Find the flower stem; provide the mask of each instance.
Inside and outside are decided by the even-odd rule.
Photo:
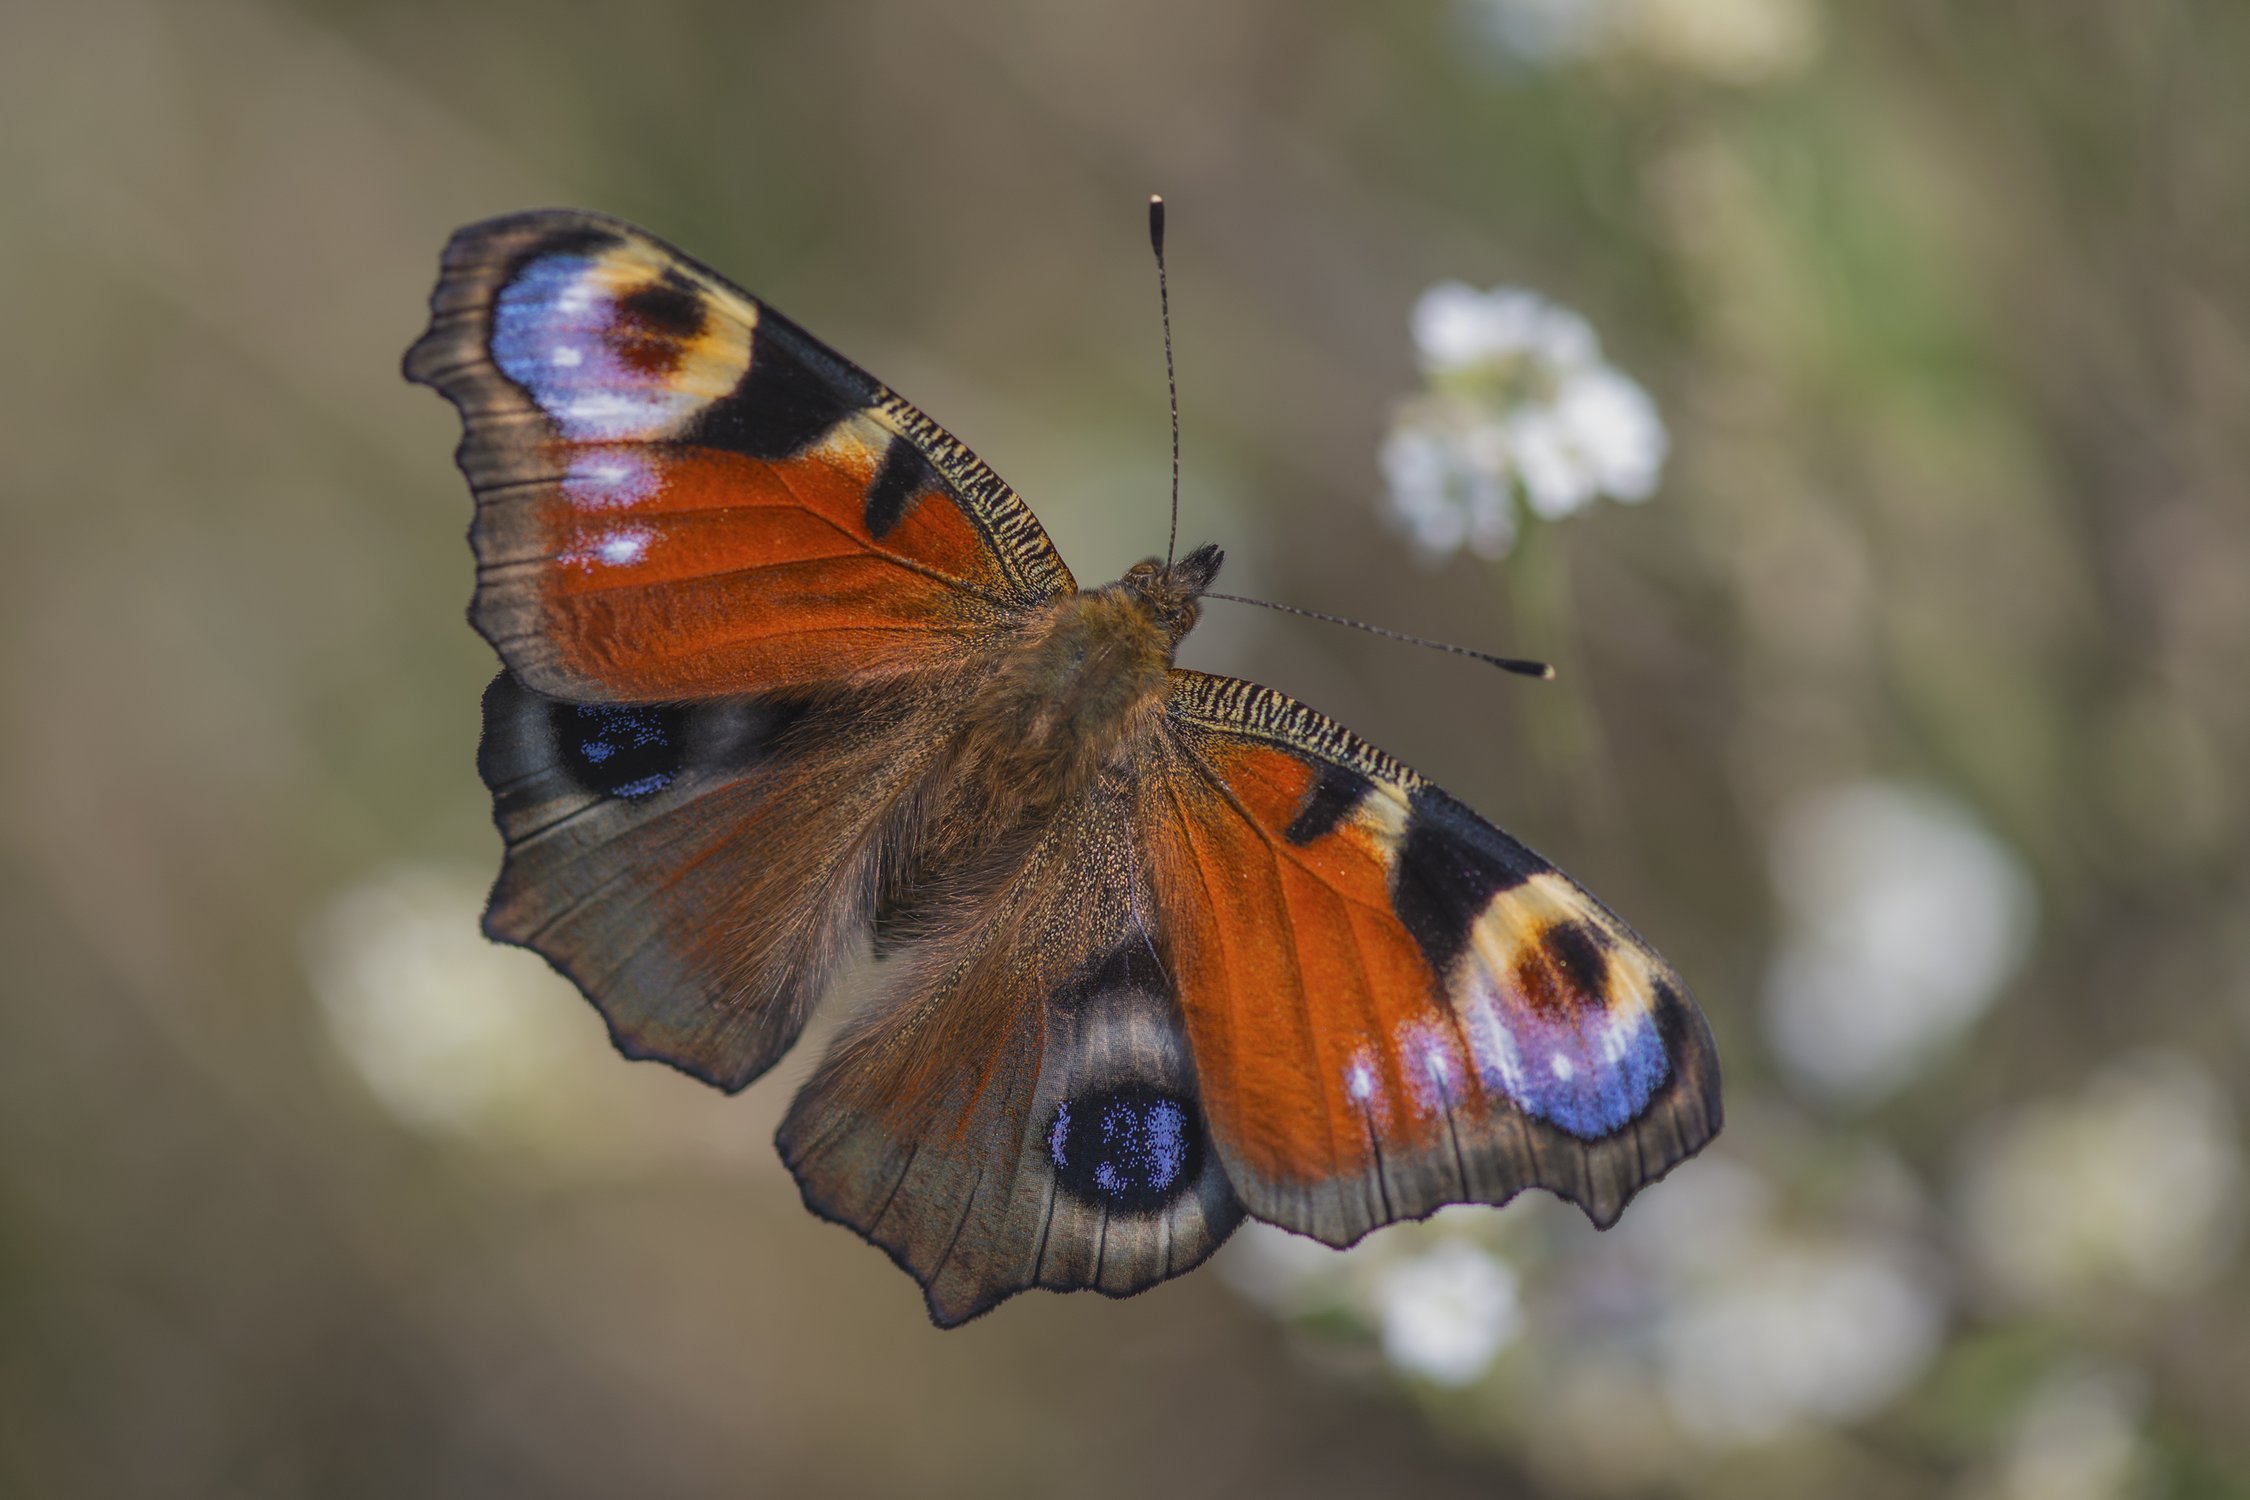
[[[1559,691],[1526,695],[1526,742],[1536,767],[1548,784],[1559,785],[1572,820],[1578,826],[1605,835],[1614,832],[1618,806],[1609,795],[1611,756],[1592,700],[1589,664],[1574,600],[1568,545],[1559,528],[1526,512],[1514,547],[1502,564],[1505,600],[1511,616],[1510,639],[1539,645],[1556,667]]]

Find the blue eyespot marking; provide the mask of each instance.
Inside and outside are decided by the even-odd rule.
[[[1470,995],[1461,1013],[1480,1076],[1488,1087],[1501,1091],[1527,1113],[1546,1120],[1577,1137],[1590,1140],[1613,1133],[1641,1114],[1670,1074],[1670,1059],[1653,1012],[1614,1014],[1598,1007],[1556,1017],[1511,1004],[1482,986]]]
[[[565,768],[582,787],[597,794],[632,799],[654,794],[670,784],[682,765],[682,710],[659,706],[580,705],[556,703],[551,713]]]
[[[1048,1158],[1061,1188],[1117,1212],[1144,1212],[1159,1209],[1193,1184],[1200,1152],[1200,1133],[1187,1101],[1144,1084],[1130,1084],[1081,1096],[1058,1105],[1046,1135]]]
[[[666,361],[651,356],[692,336],[701,323],[684,323],[675,304],[692,296],[661,284],[620,293],[597,254],[558,251],[526,263],[495,299],[490,346],[495,362],[573,442],[592,443],[651,438],[673,427],[707,398],[673,386]]]

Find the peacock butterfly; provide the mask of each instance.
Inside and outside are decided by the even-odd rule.
[[[1635,1192],[1708,1142],[1722,1118],[1716,1060],[1703,1019],[1672,969],[1604,906],[1538,856],[1378,748],[1274,689],[1172,666],[1222,561],[1210,545],[1082,591],[1023,500],[938,424],[770,307],[640,229],[588,212],[542,210],[474,224],[453,236],[407,374],[459,408],[477,574],[471,620],[503,662],[485,697],[480,766],[507,849],[484,929],[544,955],[600,1008],[618,1048],[736,1091],[775,1065],[838,975],[876,955],[877,1000],[848,1023],[787,1114],[777,1144],[810,1209],[878,1243],[921,1284],[936,1323],[958,1325],[1027,1286],[1129,1294],[1195,1267],[1248,1215],[1341,1247],[1390,1222],[1545,1187],[1606,1227]]]

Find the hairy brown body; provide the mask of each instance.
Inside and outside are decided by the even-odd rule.
[[[966,759],[980,772],[996,772],[998,785],[1027,809],[1052,807],[1083,792],[1104,770],[1118,769],[1153,732],[1163,710],[1167,677],[1179,641],[1196,620],[1195,599],[1215,576],[1220,558],[1215,548],[1204,548],[1175,565],[1145,561],[1110,586],[1054,598],[1024,633],[996,671],[975,687],[967,722]]]
[[[1149,908],[1148,870],[1133,850],[1129,831],[1136,789],[1149,783],[1142,762],[1159,753],[1173,657],[1223,559],[1208,545],[1171,564],[1143,561],[1112,585],[1055,598],[1031,620],[989,673],[944,710],[953,749],[907,798],[892,845],[900,854],[875,920],[879,943],[913,949],[903,974],[884,987],[905,1010],[880,1005],[855,1028],[841,1051],[857,1061],[850,1086],[865,1106],[897,1119],[944,1099],[948,1091],[928,1071],[960,1056],[1006,1059],[1005,1039],[1027,1020],[1016,1008],[1068,979],[1088,948],[1122,941],[1136,914]],[[995,981],[1038,975],[1036,985]]]

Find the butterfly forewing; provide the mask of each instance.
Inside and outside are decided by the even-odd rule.
[[[1251,683],[1176,671],[1161,788],[1149,818],[1163,927],[1215,1139],[1237,1192],[1256,1216],[1342,1246],[1377,1226],[1455,1202],[1501,1202],[1530,1185],[1553,1189],[1606,1226],[1637,1189],[1701,1146],[1719,1127],[1718,1076],[1707,1032],[1678,977],[1641,939],[1558,870],[1401,765],[1302,704]]]
[[[471,537],[480,567],[472,619],[527,687],[573,700],[676,700],[914,673],[938,657],[958,661],[1028,608],[1074,583],[1023,501],[935,423],[772,309],[643,231],[591,214],[546,210],[464,228],[447,247],[428,331],[407,355],[406,372],[452,399],[465,420],[460,460],[479,502]]]

